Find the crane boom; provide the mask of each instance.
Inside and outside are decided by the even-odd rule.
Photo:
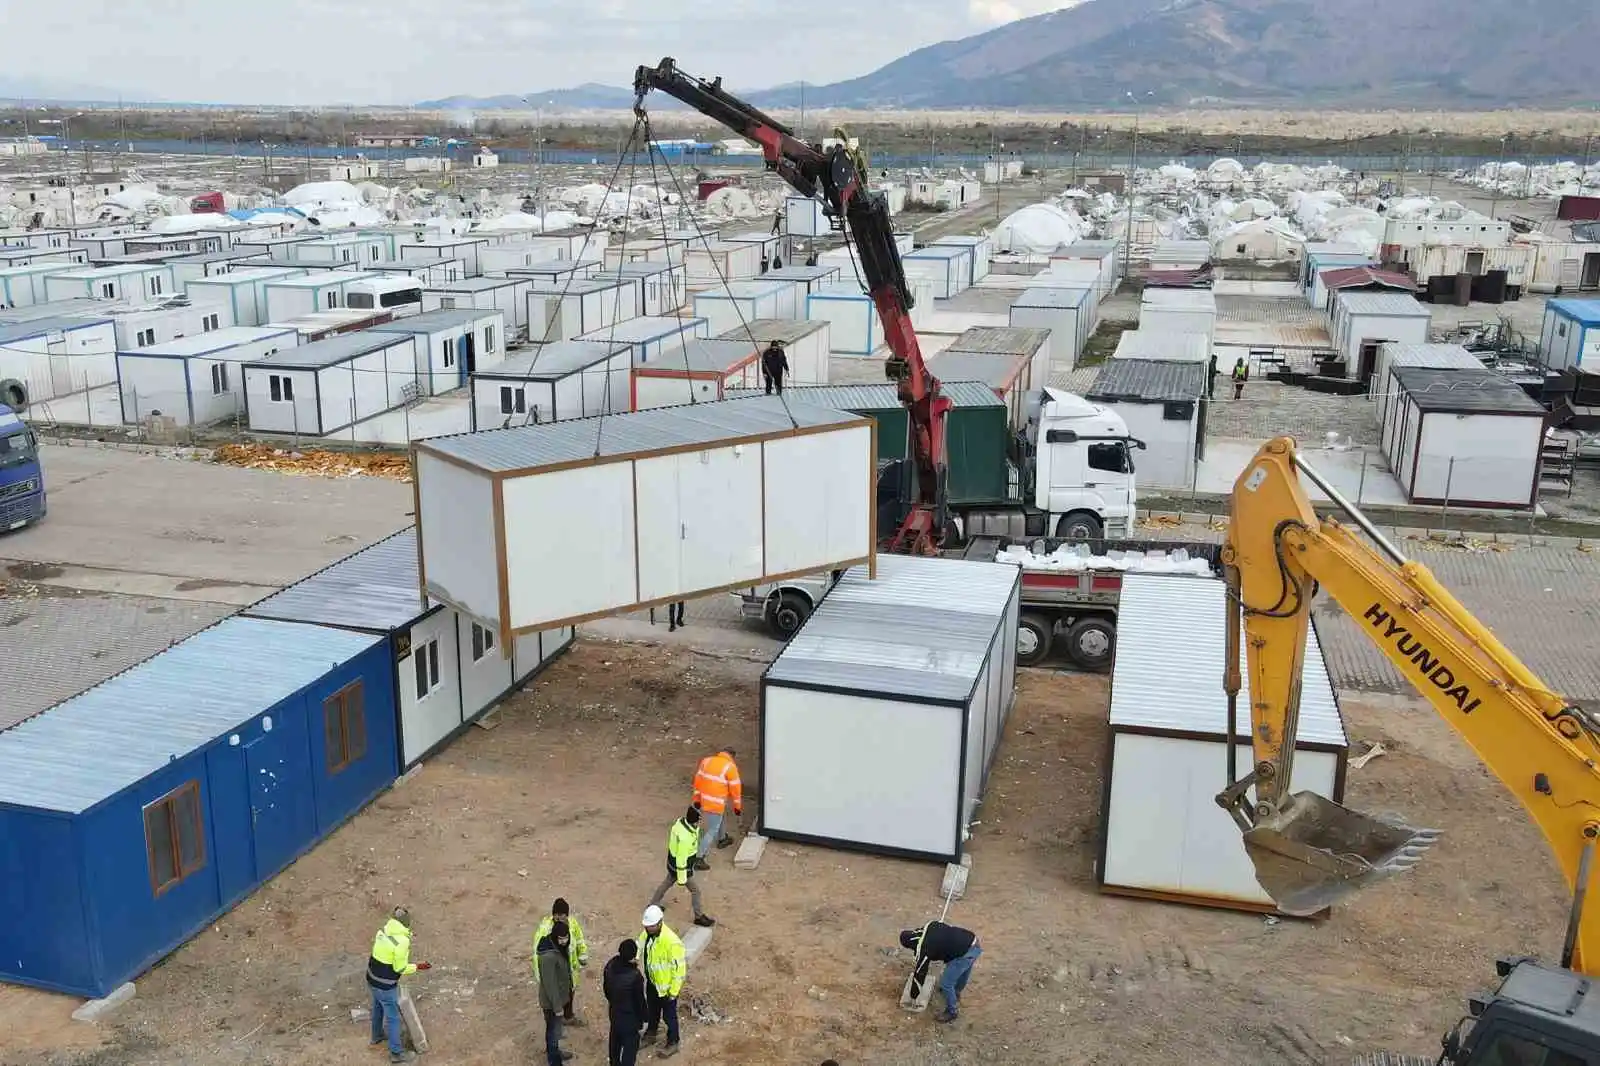
[[[909,314],[914,303],[897,249],[886,197],[868,190],[864,157],[845,143],[826,150],[801,140],[793,130],[723,89],[720,77],[709,81],[681,72],[672,58],[664,58],[656,67],[640,66],[635,73],[635,114],[644,122],[644,97],[658,89],[761,146],[766,167],[806,197],[822,199],[826,214],[847,228],[858,255],[864,284],[879,316],[892,354],[886,365],[886,375],[897,383],[899,400],[907,410],[911,433],[910,452],[917,479],[911,507],[888,543],[889,550],[929,555],[936,551],[946,528],[946,414],[952,405],[925,364]]]
[[[1574,907],[1562,964],[1589,975],[1600,971],[1600,926],[1581,922],[1581,904],[1592,878],[1593,852],[1600,824],[1600,722],[1549,689],[1419,563],[1407,560],[1332,488],[1298,459],[1292,439],[1280,438],[1265,444],[1234,486],[1223,566],[1230,586],[1229,655],[1225,684],[1231,703],[1239,690],[1237,633],[1242,616],[1249,684],[1254,769],[1217,797],[1240,824],[1262,888],[1289,913],[1312,913],[1352,890],[1412,866],[1437,834],[1373,819],[1310,793],[1290,794],[1303,656],[1313,597],[1318,584],[1471,747],[1525,808],[1544,834],[1573,893]],[[1299,479],[1304,472],[1371,538],[1371,543],[1339,521],[1317,516]]]

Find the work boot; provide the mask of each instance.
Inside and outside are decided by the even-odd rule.
[[[697,871],[707,871],[711,870],[710,864],[702,857],[697,856],[693,863],[693,869]]]
[[[575,1028],[586,1028],[586,1021],[575,1016],[563,1016],[562,1021],[563,1026]]]
[[[702,914],[695,917],[694,921],[694,925],[708,928],[716,925],[716,921],[708,915]]]
[[[415,1061],[416,1057],[416,1053],[411,1050],[406,1050],[399,1053],[390,1052],[389,1061],[392,1063],[407,1063]]]
[[[649,1030],[641,1035],[640,1042],[641,1048],[653,1046],[659,1038],[659,1032],[654,1030]]]
[[[717,841],[716,846],[720,849],[724,849],[732,846],[735,842],[731,836],[724,835]]]
[[[658,1053],[658,1058],[665,1059],[673,1057],[678,1054],[680,1047],[680,1043],[668,1043]]]
[[[951,1023],[957,1020],[958,1014],[953,1011],[945,1010],[935,1015],[934,1020],[939,1023]]]

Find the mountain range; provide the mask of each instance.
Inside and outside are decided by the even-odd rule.
[[[1240,105],[1483,108],[1519,105],[1592,105],[1595,99],[1592,40],[1600,39],[1600,4],[1592,0],[1526,0],[1514,5],[1472,0],[1447,5],[1433,0],[1086,0],[1074,7],[1019,20],[975,36],[921,48],[865,76],[805,90],[807,106],[906,108],[998,107],[1047,110],[1127,108],[1130,94],[1141,101],[1164,106]],[[633,102],[628,89],[589,85],[526,96],[531,101],[549,100],[557,108],[626,108]],[[423,108],[528,108],[520,96],[425,101]],[[759,106],[795,106],[799,93],[787,86],[763,91],[732,88]]]

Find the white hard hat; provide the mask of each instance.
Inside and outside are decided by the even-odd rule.
[[[642,923],[646,928],[660,923],[664,920],[664,911],[658,906],[652,905],[647,907],[643,913],[642,919]]]

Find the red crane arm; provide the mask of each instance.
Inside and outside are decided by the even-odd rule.
[[[886,197],[869,191],[852,152],[843,145],[826,150],[800,140],[793,130],[722,89],[720,77],[709,82],[678,70],[673,59],[665,57],[657,67],[639,66],[635,79],[635,114],[644,119],[643,99],[652,89],[664,92],[761,146],[766,166],[803,195],[823,201],[825,214],[849,227],[868,292],[881,319],[891,356],[886,365],[886,375],[897,383],[899,399],[908,412],[911,456],[917,477],[912,506],[887,544],[891,550],[924,554],[935,553],[946,529],[946,460],[945,417],[951,403],[924,362],[909,313],[914,303],[899,256]]]

